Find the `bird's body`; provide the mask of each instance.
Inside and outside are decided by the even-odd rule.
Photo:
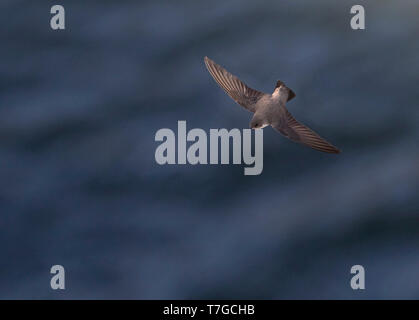
[[[278,88],[274,90],[272,95],[267,94],[262,96],[257,102],[255,107],[256,111],[253,118],[255,120],[252,127],[262,128],[274,124],[281,124],[285,123],[285,118],[286,112],[285,105],[288,94],[285,89],[283,93],[279,91],[283,91]],[[259,121],[261,123],[259,126]]]
[[[309,128],[296,121],[286,108],[286,103],[295,97],[295,93],[285,85],[282,81],[278,81],[273,93],[269,94],[258,91],[249,87],[239,79],[207,57],[204,60],[208,70],[214,79],[232,99],[249,111],[254,113],[254,114],[249,126],[253,129],[263,128],[269,125],[292,141],[299,142],[317,150],[329,153],[340,153],[340,151]]]

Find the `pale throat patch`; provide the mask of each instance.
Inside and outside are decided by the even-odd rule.
[[[276,88],[272,94],[272,97],[279,97],[280,93],[280,87],[279,87],[277,88]]]
[[[272,99],[277,101],[282,99],[286,100],[284,98],[286,95],[283,94],[283,91],[281,91],[281,87],[277,87],[279,88],[276,88],[272,94]]]

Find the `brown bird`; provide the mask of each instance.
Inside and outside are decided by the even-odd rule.
[[[254,114],[250,124],[250,128],[255,129],[263,128],[269,125],[286,137],[295,142],[303,144],[320,151],[330,153],[340,153],[340,150],[322,138],[316,133],[306,126],[298,122],[285,107],[286,102],[292,99],[297,95],[279,79],[272,94],[261,92],[251,88],[235,76],[230,73],[225,69],[207,57],[204,58],[206,67],[214,79],[227,94],[240,105]]]

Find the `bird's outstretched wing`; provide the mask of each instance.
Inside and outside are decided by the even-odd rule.
[[[340,150],[322,138],[316,133],[309,128],[296,121],[287,109],[286,112],[286,122],[281,125],[273,125],[273,127],[286,137],[295,142],[301,143],[306,145],[312,148],[323,152],[330,153],[340,153]]]
[[[255,112],[255,106],[257,102],[265,93],[256,90],[249,87],[243,82],[235,76],[230,73],[222,67],[207,57],[204,58],[206,67],[214,79],[227,94],[234,100],[239,104],[251,112]]]

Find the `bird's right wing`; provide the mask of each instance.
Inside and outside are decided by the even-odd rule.
[[[282,124],[281,126],[277,125],[273,127],[286,137],[295,142],[301,143],[306,145],[312,148],[323,152],[330,153],[340,153],[340,150],[322,138],[316,133],[309,128],[300,123],[292,116],[288,110],[286,110],[286,123]]]
[[[235,76],[230,73],[222,67],[207,57],[205,57],[204,60],[207,68],[210,73],[214,79],[227,94],[234,100],[239,104],[251,112],[255,112],[255,105],[260,98],[266,94],[262,92],[256,90],[249,87],[239,79]]]

